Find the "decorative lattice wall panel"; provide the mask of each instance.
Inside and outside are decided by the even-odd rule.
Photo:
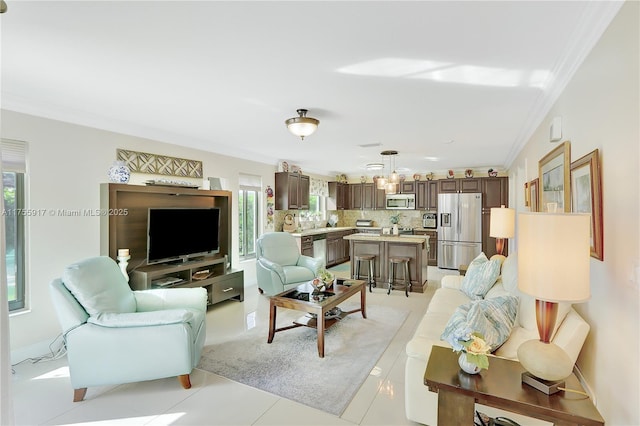
[[[117,160],[124,162],[131,172],[194,178],[203,178],[203,167],[201,161],[166,156],[121,149],[117,149]]]

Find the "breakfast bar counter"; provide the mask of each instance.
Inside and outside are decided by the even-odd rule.
[[[351,274],[353,278],[356,266],[354,260],[356,255],[376,255],[374,272],[377,287],[386,289],[389,276],[389,258],[400,256],[410,258],[409,266],[412,292],[425,292],[427,285],[427,264],[429,244],[429,237],[425,235],[380,235],[357,233],[342,237],[350,242]],[[366,268],[361,267],[361,275],[366,272]],[[402,278],[402,271],[398,274]]]

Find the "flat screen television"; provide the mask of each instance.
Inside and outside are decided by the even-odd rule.
[[[219,253],[220,247],[219,241],[220,229],[220,208],[149,208],[147,226],[147,264],[153,264],[180,261],[184,262],[192,258]]]

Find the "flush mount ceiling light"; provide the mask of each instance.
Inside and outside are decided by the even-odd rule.
[[[384,164],[380,162],[381,163],[370,163],[366,164],[366,169],[369,170],[383,170],[384,168]]]
[[[0,0],[0,13],[5,13],[7,10],[7,5],[5,1],[4,0]]]
[[[285,123],[290,132],[304,140],[305,137],[310,135],[315,132],[318,126],[319,120],[311,117],[307,117],[306,115],[308,111],[307,109],[297,109],[298,117],[294,117],[286,120]]]

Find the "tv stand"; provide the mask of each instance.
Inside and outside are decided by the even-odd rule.
[[[204,190],[179,187],[147,186],[109,183],[101,185],[101,208],[119,213],[101,216],[101,254],[116,260],[118,249],[129,248],[131,258],[128,263],[128,273],[130,277],[130,287],[135,290],[151,289],[155,280],[158,288],[205,287],[208,293],[208,301],[210,305],[232,298],[240,301],[244,301],[244,285],[243,271],[232,269],[230,258],[232,251],[232,195],[231,191],[215,190]],[[219,239],[219,253],[203,257],[197,257],[173,264],[160,264],[146,265],[147,247],[148,209],[157,207],[196,208],[220,208]],[[182,281],[171,283],[157,281],[168,276]]]
[[[242,302],[244,298],[243,270],[228,270],[227,265],[227,257],[219,257],[205,258],[178,263],[157,264],[140,267],[130,272],[130,286],[135,290],[145,290],[155,288],[171,288],[202,287],[206,288],[208,296],[208,306],[225,300],[234,299]],[[174,284],[164,284],[166,277],[169,277],[181,280]],[[198,278],[205,275],[204,279]]]

